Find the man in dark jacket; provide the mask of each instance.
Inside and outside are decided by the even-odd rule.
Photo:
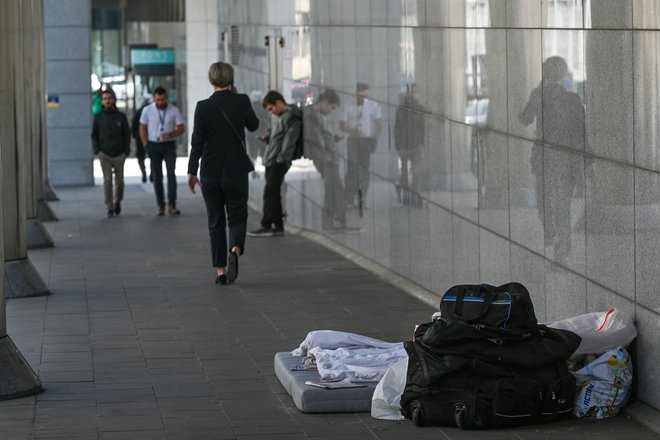
[[[112,90],[107,90],[102,93],[102,111],[94,116],[92,135],[93,151],[99,157],[104,179],[104,195],[108,218],[120,214],[124,190],[124,163],[127,156],[130,152],[130,140],[131,132],[126,116],[115,107],[116,98]],[[113,185],[112,180],[113,170],[115,177],[115,193],[113,199]]]
[[[265,167],[265,185],[263,199],[263,216],[261,222],[261,228],[248,232],[247,236],[256,237],[284,236],[281,190],[285,175],[291,166],[297,143],[302,135],[302,112],[297,106],[289,106],[279,92],[272,90],[265,95],[262,103],[264,108],[279,119],[273,131],[268,140],[268,145],[264,154],[263,163]]]

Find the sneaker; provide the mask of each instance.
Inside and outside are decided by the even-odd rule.
[[[115,215],[119,215],[121,212],[121,207],[120,202],[116,202],[114,206],[114,211]]]
[[[114,215],[114,211],[111,209],[109,209],[106,214],[107,219],[108,218],[112,218]]]
[[[256,230],[250,231],[247,232],[247,235],[251,237],[271,237],[275,234],[273,234],[273,230],[270,228],[265,228],[263,227]]]
[[[272,236],[284,236],[284,229],[282,228],[276,228],[272,229]]]

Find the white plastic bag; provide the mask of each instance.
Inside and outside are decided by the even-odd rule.
[[[587,354],[594,354],[599,355],[620,346],[626,347],[637,337],[637,331],[632,319],[627,312],[616,308],[603,312],[588,313],[552,323],[547,323],[548,327],[567,330],[575,333],[583,339],[570,359],[575,359]]]
[[[407,357],[393,364],[386,372],[375,388],[372,399],[371,414],[373,418],[388,420],[402,420],[404,418],[400,411],[400,400],[405,388],[408,362]]]
[[[579,388],[576,396],[574,416],[601,419],[615,416],[627,402],[631,392],[633,373],[629,354],[623,346],[607,352],[575,373],[574,372]]]

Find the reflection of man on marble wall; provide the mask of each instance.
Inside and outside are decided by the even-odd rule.
[[[393,132],[395,145],[400,161],[400,177],[397,192],[399,201],[406,205],[421,206],[421,199],[418,193],[423,189],[421,186],[420,171],[422,147],[425,140],[425,125],[424,114],[426,110],[416,98],[416,84],[410,84],[407,89],[396,112],[395,121]]]
[[[567,91],[563,83],[568,73],[568,65],[562,57],[554,56],[547,59],[543,64],[543,81],[531,92],[529,100],[518,119],[527,126],[536,120],[536,137],[543,140],[545,144],[567,147],[579,150],[584,149],[584,108],[581,98],[575,93]],[[536,179],[537,206],[542,222],[545,207],[545,220],[544,227],[546,244],[554,244],[555,257],[562,259],[568,257],[571,249],[571,223],[570,208],[573,192],[579,181],[578,177],[582,171],[580,163],[574,155],[562,150],[550,151],[544,155],[542,145],[535,145],[532,152],[532,171]],[[544,180],[547,191],[544,196]]]
[[[344,188],[338,170],[338,157],[335,144],[344,137],[334,134],[329,128],[326,116],[333,112],[340,104],[340,98],[334,90],[328,89],[319,95],[317,101],[314,105],[304,108],[303,128],[306,154],[312,159],[324,182],[324,200],[322,224],[323,229],[340,229],[345,227],[346,223],[345,214],[346,210]]]
[[[368,98],[369,92],[368,84],[358,82],[356,104],[347,106],[344,117],[340,124],[340,129],[349,135],[347,142],[347,168],[345,181],[346,199],[349,204],[353,204],[357,202],[358,206],[362,206],[368,190],[370,179],[369,171],[371,155],[374,153],[381,130],[381,123],[382,115],[380,105]]]

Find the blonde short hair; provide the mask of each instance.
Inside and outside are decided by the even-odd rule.
[[[219,87],[227,87],[233,84],[234,80],[234,70],[231,64],[223,62],[216,62],[211,65],[209,69],[208,76],[210,82],[212,86]]]

